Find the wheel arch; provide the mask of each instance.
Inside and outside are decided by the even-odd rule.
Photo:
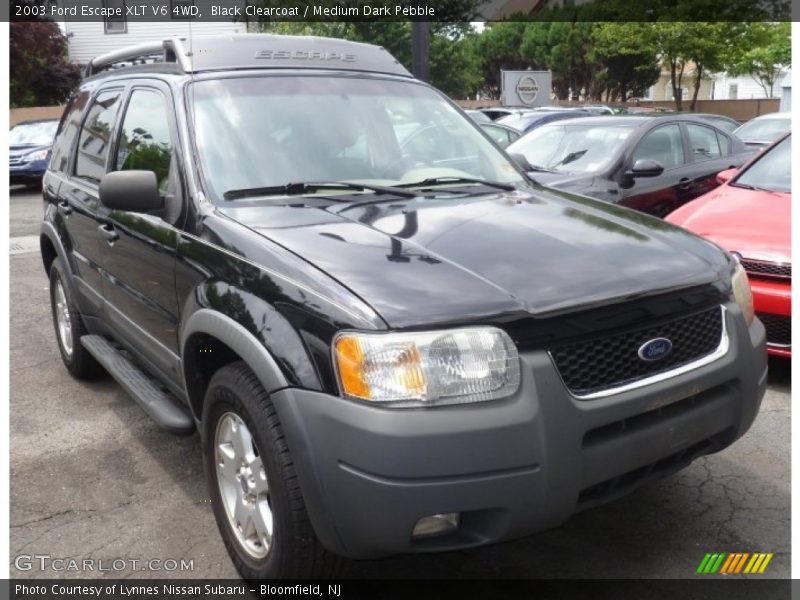
[[[230,317],[218,311],[202,308],[191,315],[181,330],[181,367],[188,399],[196,420],[201,421],[206,388],[214,372],[226,364],[239,360],[243,361],[257,377],[265,390],[269,393],[289,386],[289,382],[275,359],[265,346],[242,325]]]

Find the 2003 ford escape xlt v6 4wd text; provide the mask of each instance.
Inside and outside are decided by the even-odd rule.
[[[529,179],[444,95],[418,81],[381,48],[327,39],[251,36],[166,41],[96,58],[64,114],[44,184],[45,210],[40,249],[50,279],[54,326],[63,362],[76,377],[90,377],[103,367],[163,426],[178,433],[199,430],[213,509],[229,554],[244,578],[330,574],[342,556],[357,558],[464,548],[537,532],[729,445],[751,427],[767,383],[764,327],[755,319],[746,274],[734,259],[709,242],[649,216],[584,197],[548,190]]]

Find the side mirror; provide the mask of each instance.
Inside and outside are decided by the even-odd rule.
[[[509,155],[512,159],[523,171],[528,172],[533,171],[534,168],[527,159],[524,154],[518,153],[513,153]]]
[[[102,204],[111,209],[142,213],[164,208],[164,201],[159,192],[156,174],[151,171],[129,170],[111,172],[105,175],[101,180],[99,187],[99,197]]]
[[[737,173],[738,169],[734,167],[720,172],[716,175],[716,179],[719,184],[723,184],[729,181]]]
[[[632,168],[624,174],[632,178],[643,177],[655,177],[660,175],[664,172],[664,167],[660,162],[649,159],[640,159],[635,162]]]

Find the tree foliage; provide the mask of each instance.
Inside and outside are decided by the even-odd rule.
[[[10,27],[9,52],[10,76],[10,102],[12,107],[33,106],[44,106],[63,103],[81,79],[80,68],[67,60],[67,40],[55,22],[43,21],[31,21],[29,22],[11,22]]]
[[[791,66],[791,27],[789,22],[771,23],[758,22],[744,25],[737,38],[738,46],[727,55],[727,72],[734,76],[749,75],[759,83],[768,97],[774,97],[776,83],[783,73],[783,68]]]

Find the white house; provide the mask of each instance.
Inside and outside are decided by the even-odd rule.
[[[731,77],[724,73],[714,74],[713,99],[727,100],[740,99],[760,99],[769,98],[764,89],[757,80],[748,75],[736,77]],[[776,83],[772,97],[779,97],[781,93],[781,88],[780,83]],[[784,77],[778,77],[778,82],[782,81]]]
[[[780,85],[781,87],[781,94],[780,111],[785,112],[791,111],[791,83],[792,85],[791,71],[789,70],[786,74]]]
[[[73,63],[86,64],[93,57],[125,47],[169,38],[221,34],[247,33],[245,22],[217,21],[195,21],[180,19],[151,22],[125,19],[88,22],[68,21],[59,23],[68,39],[69,58]]]

